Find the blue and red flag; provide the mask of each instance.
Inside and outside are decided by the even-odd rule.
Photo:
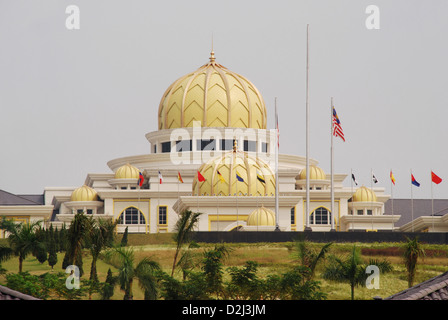
[[[414,177],[412,173],[411,175],[411,180],[412,184],[418,187],[420,187],[420,183],[418,182],[417,181]]]
[[[140,172],[139,173],[138,185],[141,186],[142,186],[144,181],[144,177],[142,173]]]

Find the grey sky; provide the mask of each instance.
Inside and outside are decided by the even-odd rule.
[[[0,0],[0,189],[20,194],[41,193],[46,186],[81,186],[88,173],[110,172],[106,162],[119,157],[149,153],[149,146],[144,134],[157,130],[157,110],[163,92],[177,78],[196,69],[208,61],[212,32],[217,62],[251,80],[263,95],[268,109],[268,128],[274,126],[274,97],[278,99],[282,153],[305,155],[305,78],[306,24],[310,23],[310,142],[311,157],[317,159],[324,170],[330,173],[330,100],[332,96],[345,133],[346,142],[335,139],[335,172],[348,174],[352,168],[360,184],[370,186],[370,169],[380,181],[378,185],[390,192],[389,169],[393,169],[397,184],[393,191],[394,197],[410,197],[410,169],[422,186],[413,190],[414,198],[431,198],[430,169],[445,180],[434,188],[434,198],[446,198],[448,194],[447,108],[448,42],[448,2],[444,0],[420,1],[336,1],[332,0],[310,1],[100,1]],[[80,8],[81,30],[67,30],[65,8],[72,3]],[[365,8],[372,3],[380,8],[380,30],[367,30]],[[351,186],[349,177],[344,185]]]

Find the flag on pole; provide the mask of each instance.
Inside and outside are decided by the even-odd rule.
[[[392,169],[390,172],[390,177],[391,181],[393,184],[394,186],[396,181],[392,172]]]
[[[431,170],[431,176],[432,182],[435,182],[433,183],[438,184],[442,182],[442,179],[433,172]]]
[[[220,172],[219,171],[218,169],[217,172],[219,178],[221,182],[226,182],[224,178]]]
[[[411,175],[411,180],[412,184],[418,187],[420,187],[420,183],[418,182],[417,181],[414,177],[412,173]]]
[[[181,176],[180,172],[178,172],[178,181],[181,183],[183,183],[183,180]]]
[[[357,184],[358,186],[358,183],[353,173],[352,174],[352,179],[356,186]]]
[[[139,170],[139,174],[138,185],[141,187],[142,186],[144,181],[144,177],[143,175]]]
[[[374,183],[378,183],[378,180],[372,172],[372,179]]]
[[[197,170],[198,178],[199,183],[200,182],[204,182],[205,180],[205,179],[202,174],[198,171]]]
[[[265,183],[265,180],[261,175],[257,169],[257,180],[263,183]]]
[[[243,182],[244,182],[244,180],[238,172],[237,170],[236,175],[236,177],[238,181]]]
[[[345,139],[341,123],[336,112],[335,108],[333,106],[333,135],[336,137],[340,137],[345,143]]]
[[[163,180],[163,179],[162,175],[160,171],[158,171],[159,184],[162,184]]]

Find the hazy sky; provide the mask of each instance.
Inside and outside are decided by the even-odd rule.
[[[174,80],[196,69],[208,61],[212,33],[217,62],[248,78],[262,92],[268,111],[268,128],[274,127],[274,98],[277,97],[281,138],[281,153],[305,155],[305,133],[306,25],[310,23],[310,154],[326,172],[330,173],[330,100],[332,96],[344,130],[346,142],[335,139],[335,172],[342,173],[354,172],[359,183],[369,186],[371,169],[379,180],[378,185],[390,193],[389,170],[393,170],[397,183],[393,191],[394,197],[410,198],[410,169],[422,186],[413,190],[414,198],[431,198],[430,169],[445,180],[434,188],[434,198],[448,198],[448,150],[446,140],[448,136],[448,61],[448,1],[373,0],[267,1],[123,1],[0,0],[0,189],[19,194],[42,193],[45,187],[76,187],[82,185],[88,173],[108,173],[107,161],[120,157],[150,153],[150,145],[144,134],[157,130],[157,111],[162,94]],[[65,25],[68,5],[77,5],[80,10],[80,30],[68,30]],[[380,29],[368,30],[366,7],[373,4],[380,9]],[[344,185],[350,186],[349,176]]]

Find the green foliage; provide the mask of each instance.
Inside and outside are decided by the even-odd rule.
[[[127,246],[128,242],[128,226],[126,226],[125,230],[122,237],[120,245],[123,247]]]
[[[407,241],[403,245],[404,252],[403,253],[404,262],[407,272],[408,287],[412,287],[415,279],[416,269],[419,257],[425,257],[425,251],[422,246],[417,236],[412,239],[406,237]]]
[[[104,300],[110,300],[110,299],[114,294],[114,288],[116,284],[117,280],[117,278],[113,276],[111,269],[109,267],[107,274],[106,280],[103,286],[101,293],[101,299]]]

